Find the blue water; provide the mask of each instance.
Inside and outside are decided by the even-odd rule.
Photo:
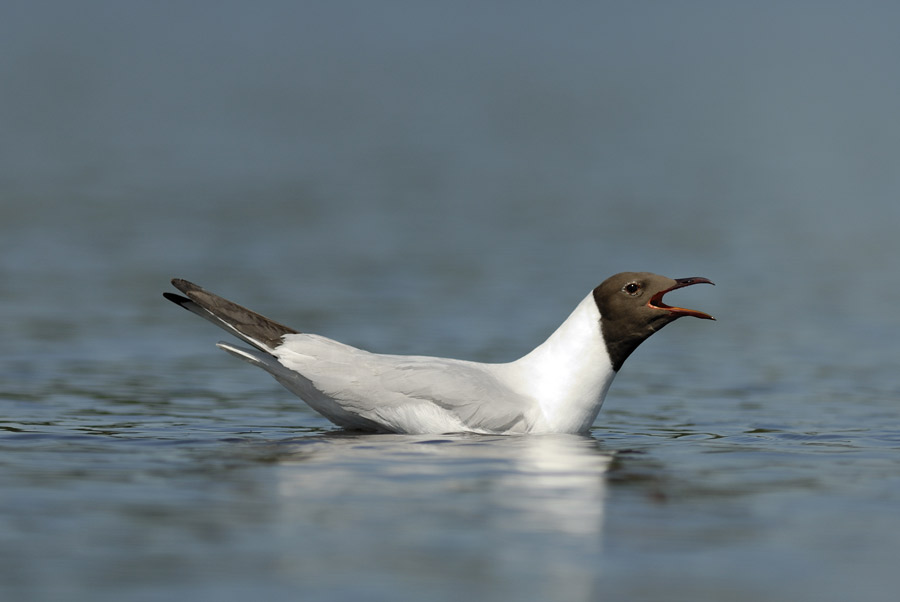
[[[0,598],[14,600],[244,600],[251,596],[309,600],[894,600],[900,584],[894,561],[900,544],[900,389],[897,377],[900,195],[896,9],[873,4],[865,10],[827,3],[703,3],[492,7],[480,4],[332,3],[325,5],[206,3],[164,8],[134,3],[52,3],[14,6],[0,22],[3,143],[0,147],[0,306],[4,315],[0,361]],[[616,379],[590,437],[387,436],[342,434],[265,375],[213,348],[225,335],[161,298],[171,276],[185,277],[289,325],[377,351],[505,361],[523,354],[546,337],[597,282],[622,269],[711,278],[718,286],[681,289],[671,300],[715,314],[719,321],[678,320],[637,350]]]

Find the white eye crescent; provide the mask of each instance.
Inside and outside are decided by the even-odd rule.
[[[623,291],[630,295],[634,296],[640,291],[641,287],[640,283],[634,282],[630,282],[623,287]]]

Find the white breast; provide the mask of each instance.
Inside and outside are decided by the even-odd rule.
[[[498,366],[502,378],[521,394],[533,397],[539,404],[544,420],[534,425],[533,432],[555,432],[584,433],[595,420],[607,392],[615,375],[600,328],[600,314],[592,295],[589,294],[558,329],[541,345],[518,361]]]

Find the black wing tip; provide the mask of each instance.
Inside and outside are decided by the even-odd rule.
[[[166,299],[183,307],[185,303],[192,302],[189,298],[183,296],[168,292],[164,292],[163,295]]]
[[[233,302],[209,292],[185,279],[173,278],[171,283],[186,296],[168,292],[162,293],[166,299],[212,322],[261,350],[267,353],[284,342],[283,337],[288,334],[298,334],[296,330],[289,328]]]

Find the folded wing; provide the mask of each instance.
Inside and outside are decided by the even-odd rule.
[[[509,388],[498,380],[490,370],[490,365],[443,358],[373,354],[317,335],[298,334],[285,336],[285,343],[274,352],[283,368],[302,374],[314,391],[294,391],[321,412],[309,398],[319,396],[329,399],[341,410],[385,426],[390,430],[400,432],[450,432],[456,430],[495,432],[527,432],[533,425],[539,411],[535,401],[527,396],[511,395]]]

